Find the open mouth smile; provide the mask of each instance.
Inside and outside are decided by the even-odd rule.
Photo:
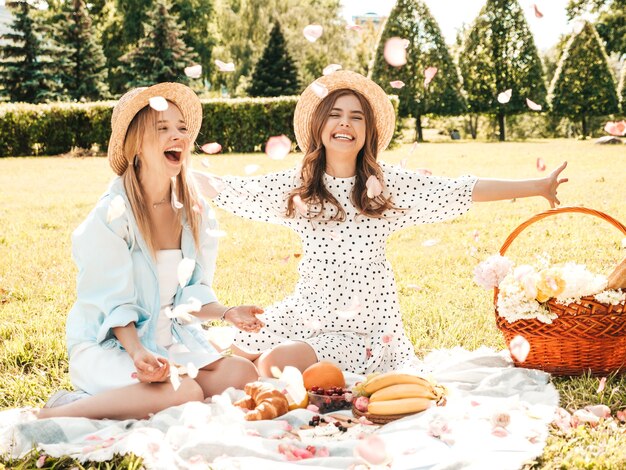
[[[345,133],[336,133],[332,135],[333,139],[349,142],[351,142],[355,140],[355,137]]]
[[[167,160],[171,161],[172,162],[180,162],[181,155],[183,149],[180,147],[172,147],[172,148],[165,150],[164,154]]]

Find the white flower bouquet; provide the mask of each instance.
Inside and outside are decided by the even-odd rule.
[[[486,289],[499,288],[496,302],[498,314],[510,323],[520,320],[536,319],[549,325],[558,315],[548,308],[547,300],[554,299],[558,303],[564,305],[580,302],[583,297],[593,296],[598,302],[611,305],[623,305],[626,301],[626,291],[607,289],[608,280],[606,276],[591,272],[585,266],[571,262],[560,264],[551,264],[547,257],[541,257],[536,265],[525,264],[517,266],[509,259],[500,255],[492,255],[474,269],[474,280]]]

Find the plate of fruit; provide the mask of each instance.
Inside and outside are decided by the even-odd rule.
[[[443,386],[435,383],[427,378],[414,374],[393,372],[368,376],[365,381],[356,385],[353,389],[353,400],[352,409],[353,415],[359,417],[363,416],[370,421],[377,424],[382,424],[421,412],[433,406],[443,406],[446,402],[447,389]]]

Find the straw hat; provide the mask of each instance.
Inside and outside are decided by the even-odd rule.
[[[319,85],[325,87],[329,93],[338,89],[347,89],[359,92],[367,99],[372,108],[378,133],[378,152],[384,150],[391,140],[395,127],[395,111],[387,94],[378,84],[360,74],[345,70],[340,70],[319,78],[308,86],[301,96],[296,106],[294,117],[294,129],[298,145],[301,150],[307,152],[310,139],[310,125],[314,111],[323,100],[314,91],[320,89]]]
[[[195,142],[200,129],[202,118],[202,108],[199,99],[193,90],[183,84],[166,82],[147,87],[143,87],[132,89],[122,96],[113,109],[111,120],[112,133],[109,141],[108,152],[109,163],[116,174],[122,175],[128,166],[128,162],[123,153],[124,143],[128,127],[137,113],[149,104],[149,99],[155,97],[161,97],[175,104],[181,112],[189,132],[191,143]]]

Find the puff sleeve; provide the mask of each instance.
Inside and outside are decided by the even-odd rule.
[[[472,204],[472,193],[478,177],[467,175],[456,179],[426,175],[396,167],[385,165],[384,172],[387,189],[392,196],[395,205],[405,211],[393,211],[396,217],[394,230],[413,225],[433,223],[449,220],[461,215],[468,211]]]
[[[262,221],[283,225],[287,225],[288,221],[285,216],[288,194],[298,186],[298,178],[296,168],[287,171],[254,177],[246,177],[228,176],[221,178],[223,185],[219,194],[214,200],[217,206],[234,214],[251,220]]]

